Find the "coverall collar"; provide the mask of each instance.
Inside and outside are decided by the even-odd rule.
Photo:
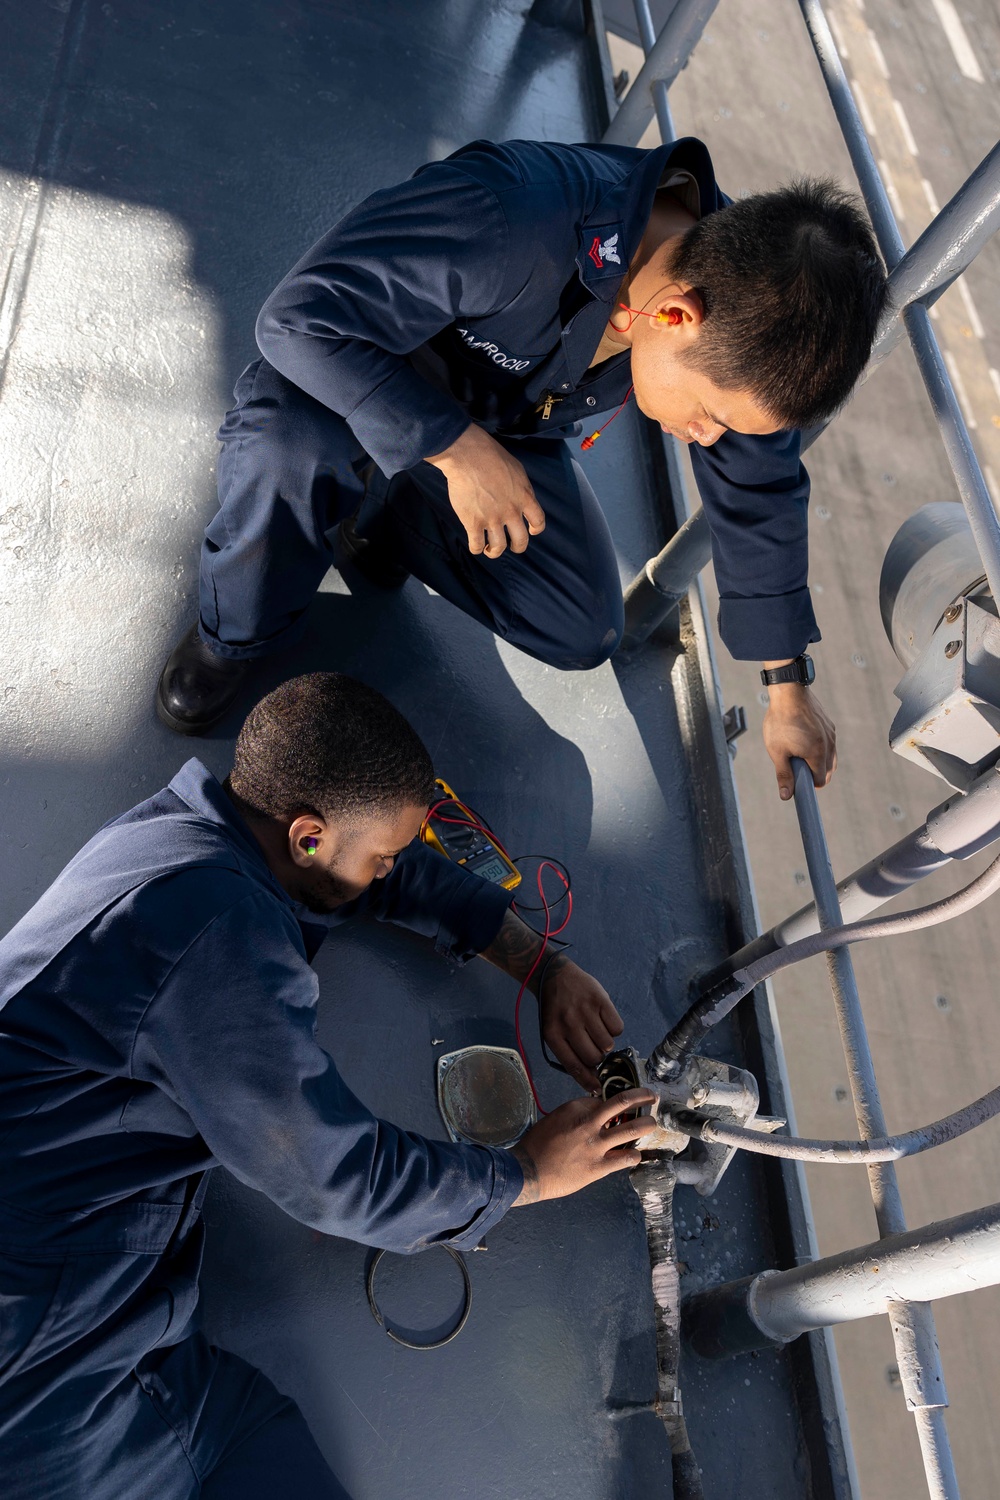
[[[595,298],[612,305],[619,287],[638,248],[648,223],[656,191],[669,171],[687,171],[693,176],[698,186],[703,216],[721,206],[709,151],[697,138],[684,138],[644,153],[634,169],[609,189],[581,227],[581,243],[576,259],[580,278]]]
[[[284,888],[271,871],[260,845],[216,778],[197,758],[191,758],[169,783],[169,789],[199,817],[216,825],[228,841],[237,845],[242,853],[248,853],[265,874],[271,890],[290,909],[301,927],[326,930],[342,923],[354,913],[362,897],[344,903],[330,912],[319,913],[299,902]]]
[[[196,758],[190,758],[169,783],[169,789],[200,818],[217,826],[226,839],[237,846],[240,852],[248,855],[265,873],[270,886],[283,902],[295,909],[297,904],[275,877],[269,867],[260,845],[215,776]]]
[[[647,152],[636,152],[638,164],[604,194],[597,206],[581,226],[576,263],[580,280],[593,300],[577,312],[565,326],[560,337],[568,387],[576,388],[586,375],[631,263],[645,233],[657,189],[671,171],[688,171],[697,183],[702,216],[720,207],[723,201],[716,185],[710,156],[704,144],[695,138],[686,138]]]

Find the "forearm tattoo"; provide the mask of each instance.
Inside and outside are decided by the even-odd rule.
[[[539,1201],[539,1184],[537,1168],[534,1161],[522,1144],[518,1143],[511,1149],[522,1168],[524,1183],[522,1191],[515,1201],[515,1206],[522,1206]]]
[[[541,954],[544,940],[513,912],[508,909],[496,938],[482,953],[483,957],[518,980],[524,980]],[[539,965],[530,987],[534,993],[538,993],[538,980],[544,972],[548,977],[567,960],[562,952],[550,952]]]

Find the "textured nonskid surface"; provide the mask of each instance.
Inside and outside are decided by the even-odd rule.
[[[3,587],[3,926],[15,920],[98,824],[161,786],[194,748],[218,775],[227,769],[238,711],[207,741],[183,744],[155,721],[151,695],[162,658],[193,613],[198,537],[213,508],[214,435],[236,374],[253,355],[253,318],[267,291],[321,230],[366,193],[475,136],[591,139],[598,130],[592,62],[580,28],[540,25],[515,3],[218,3],[67,0],[42,8],[3,1],[0,235],[8,277],[0,327]],[[573,1199],[510,1214],[470,1262],[476,1300],[458,1341],[430,1355],[397,1348],[373,1322],[363,1294],[364,1249],[314,1234],[220,1172],[209,1196],[204,1310],[209,1334],[257,1363],[302,1406],[325,1453],[355,1499],[604,1500],[670,1493],[669,1456],[653,1415],[613,1413],[653,1397],[655,1374],[649,1270],[639,1208],[626,1179],[610,1180]],[[300,647],[264,668],[254,691],[314,667],[348,669],[387,692],[427,739],[440,774],[493,821],[514,852],[555,854],[573,870],[575,957],[604,981],[627,1021],[627,1040],[646,1050],[681,1006],[687,979],[723,953],[723,917],[692,796],[691,756],[702,753],[674,709],[671,653],[657,648],[589,674],[562,674],[516,655],[412,581],[397,596],[350,595],[331,573]],[[442,1135],[434,1097],[434,1058],[473,1041],[511,1045],[513,987],[483,963],[455,972],[404,934],[373,926],[337,932],[320,956],[320,1033],[351,1086],[378,1112],[420,1132]],[[808,1469],[786,1357],[685,1370],[687,1409],[710,1499],[770,1500],[809,1493]],[[762,1167],[737,1163],[711,1204],[678,1191],[682,1253],[691,1278],[733,1277],[771,1263]],[[611,520],[625,578],[663,539],[630,415],[584,461]],[[393,1324],[422,1334],[449,1322],[461,1289],[445,1255],[383,1262],[379,1295]],[[541,1093],[552,1104],[568,1091],[538,1060]],[[716,1044],[739,1061],[735,1032]]]

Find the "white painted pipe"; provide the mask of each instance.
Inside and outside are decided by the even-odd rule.
[[[771,1341],[786,1342],[806,1332],[888,1312],[892,1302],[926,1302],[1000,1283],[1000,1203],[886,1239],[785,1271],[766,1271],[755,1277],[748,1290],[747,1307],[754,1322]]]

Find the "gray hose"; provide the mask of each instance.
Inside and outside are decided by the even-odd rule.
[[[896,1160],[919,1153],[958,1138],[1000,1114],[1000,1086],[960,1110],[933,1123],[895,1136],[870,1141],[818,1140],[765,1134],[754,1129],[708,1121],[672,1119],[672,1126],[692,1137],[769,1156],[813,1162],[828,1162],[840,1164],[868,1164]]]
[[[855,942],[925,929],[962,915],[979,905],[1000,887],[1000,856],[977,877],[956,893],[915,910],[828,928],[810,935],[755,961],[739,972],[752,988],[781,969],[814,955],[843,947]]]
[[[683,1061],[712,1029],[757,985],[783,969],[812,956],[847,946],[854,942],[921,930],[944,922],[972,910],[1000,888],[1000,856],[959,892],[912,911],[829,927],[758,958],[716,984],[691,1007],[650,1056],[649,1065],[652,1075],[663,1080],[679,1076]]]

